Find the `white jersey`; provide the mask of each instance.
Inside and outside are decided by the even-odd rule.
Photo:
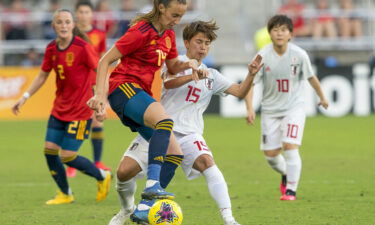
[[[190,134],[194,133],[203,134],[204,125],[203,118],[203,114],[208,106],[212,96],[215,94],[219,94],[225,95],[224,92],[234,83],[225,78],[221,73],[214,69],[209,69],[202,63],[199,67],[199,69],[208,69],[209,72],[208,78],[201,80],[197,82],[193,81],[187,83],[180,87],[173,89],[167,89],[163,88],[161,99],[161,102],[167,113],[171,116],[174,121],[174,125],[173,130],[183,134]],[[176,75],[178,77],[192,74],[192,70],[188,69]],[[189,60],[187,56],[179,56],[179,60],[185,61]]]
[[[304,100],[304,94],[305,80],[306,80],[314,75],[310,60],[305,50],[289,42],[286,52],[280,57],[275,51],[272,44],[266,46],[258,52],[263,58],[264,67],[257,73],[254,83],[263,82],[263,95],[261,105],[262,107],[261,112],[267,114],[275,116],[285,116],[296,107],[303,106]]]

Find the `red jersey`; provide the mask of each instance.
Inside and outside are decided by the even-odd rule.
[[[96,75],[94,70],[97,66],[99,60],[97,55],[92,46],[79,37],[75,36],[70,44],[67,48],[62,50],[58,48],[56,41],[52,41],[47,47],[45,53],[41,69],[46,72],[50,72],[53,68],[56,74],[56,96],[51,114],[62,121],[87,120],[91,118],[93,111],[85,103],[93,96],[92,83],[92,77]]]
[[[127,82],[131,82],[139,84],[148,94],[152,95],[151,88],[152,82],[154,78],[154,74],[160,69],[166,59],[172,59],[178,56],[175,39],[175,32],[171,29],[167,30],[160,36],[153,25],[144,21],[140,21],[129,29],[115,44],[116,48],[121,52],[123,56],[120,62],[111,74],[109,82],[109,94],[113,92],[120,84]]]
[[[103,53],[107,52],[106,51],[106,33],[98,29],[94,28],[93,27],[90,31],[86,32],[90,40],[92,45],[93,45],[94,49],[100,57]]]

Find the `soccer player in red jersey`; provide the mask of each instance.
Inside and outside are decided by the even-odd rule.
[[[85,32],[89,39],[91,44],[100,57],[105,53],[106,49],[106,33],[94,27],[93,26],[93,4],[89,1],[78,1],[75,8],[75,12],[77,20],[77,27],[83,32]],[[98,168],[106,170],[110,170],[111,169],[101,162],[101,158],[103,149],[103,123],[95,118],[97,117],[92,117],[91,136],[91,141],[93,149],[93,159],[95,164]],[[76,170],[72,167],[68,167],[66,171],[68,177],[76,177]],[[96,80],[95,76],[93,76],[93,87],[95,86]]]
[[[160,178],[172,177],[176,168],[170,168],[163,163],[165,157],[173,156],[182,160],[175,160],[182,162],[183,154],[171,131],[173,127],[173,121],[165,111],[162,105],[152,97],[151,86],[155,74],[165,62],[168,69],[172,75],[192,67],[195,80],[199,80],[198,74],[208,71],[197,71],[198,65],[197,60],[191,60],[184,62],[177,60],[178,53],[176,47],[175,34],[172,28],[179,23],[187,8],[186,0],[154,0],[154,5],[152,10],[146,14],[142,14],[132,20],[130,28],[100,60],[97,73],[97,90],[94,97],[88,101],[88,105],[95,110],[97,116],[103,114],[107,96],[110,104],[125,126],[129,127],[132,131],[140,133],[149,143],[149,158],[146,187],[143,191],[141,205],[151,203],[147,199],[175,198],[173,194],[165,191],[160,184]],[[133,222],[141,222],[147,219],[147,214],[137,208],[132,215]],[[122,59],[110,76],[108,90],[108,79],[107,74],[109,65],[119,59]]]
[[[110,184],[111,176],[110,172],[99,169],[88,159],[77,154],[78,149],[87,137],[89,133],[91,123],[92,111],[86,104],[87,100],[93,96],[92,87],[92,76],[95,76],[95,69],[97,65],[98,59],[97,55],[90,44],[80,37],[85,37],[75,26],[72,13],[67,10],[63,9],[55,12],[53,18],[52,25],[57,35],[56,40],[52,41],[47,47],[39,75],[35,78],[28,90],[12,108],[14,113],[18,114],[21,107],[27,100],[31,96],[39,90],[47,79],[52,69],[56,72],[56,96],[49,121],[45,141],[45,148],[44,152],[49,169],[53,178],[60,189],[54,198],[45,203],[49,205],[70,203],[74,201],[71,189],[69,188],[63,163],[67,165],[75,168],[90,176],[94,177],[98,182],[98,189],[96,200],[100,201],[105,199],[108,193]]]

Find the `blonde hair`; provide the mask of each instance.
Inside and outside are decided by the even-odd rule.
[[[77,36],[81,38],[87,42],[91,44],[91,42],[87,35],[83,32],[76,26],[74,26],[73,31],[73,36]],[[75,19],[73,14],[70,10],[66,9],[58,9],[60,10],[56,10],[53,15],[52,24],[56,23],[55,22],[55,20],[58,14],[62,12],[66,12],[70,14],[72,18],[73,22],[75,22]]]
[[[161,11],[160,13],[159,5],[162,4],[163,4],[165,8],[168,8],[171,2],[173,1],[177,1],[178,3],[186,5],[186,0],[153,0],[153,7],[151,11],[150,12],[141,14],[132,19],[130,25],[131,26],[135,25],[137,22],[141,21],[145,21],[149,23],[151,23],[158,20],[160,17]]]

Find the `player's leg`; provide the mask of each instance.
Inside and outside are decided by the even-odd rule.
[[[66,131],[63,138],[61,146],[62,149],[60,154],[61,160],[64,163],[68,166],[72,167],[94,178],[98,181],[98,190],[96,200],[100,201],[105,199],[109,191],[111,177],[111,173],[97,168],[90,160],[85,157],[78,155],[77,152],[82,144],[84,139],[88,139],[89,129],[90,131],[91,120],[84,120],[82,121],[73,121],[69,123],[66,127]]]
[[[135,210],[134,201],[134,196],[136,189],[136,179],[143,177],[145,173],[147,168],[148,156],[148,144],[146,140],[139,136],[137,136],[132,142],[127,149],[118,167],[117,172],[117,183],[116,187],[121,206],[121,210],[112,218],[109,225],[125,224],[123,223],[128,219],[130,215]]]
[[[305,112],[301,109],[297,109],[284,118],[282,124],[283,136],[282,141],[283,143],[284,155],[286,163],[286,170],[287,178],[286,193],[281,198],[281,200],[295,200],[296,193],[298,186],[301,173],[302,165],[301,158],[299,152],[299,148],[302,141],[303,134],[305,121]]]
[[[93,119],[91,133],[91,140],[93,151],[93,157],[96,168],[97,167],[104,170],[110,170],[110,168],[105,165],[101,160],[103,148],[103,142],[104,138],[103,131],[103,122],[98,121],[94,115]]]
[[[281,125],[282,119],[273,117],[266,115],[262,115],[261,120],[261,146],[260,146],[263,151],[266,160],[271,168],[281,175],[280,190],[281,194],[285,194],[286,188],[286,164],[284,156],[280,154],[282,145],[281,140],[282,131],[281,130]]]
[[[57,195],[52,199],[45,203],[49,205],[56,204],[61,204],[70,203],[74,201],[73,197],[72,192],[69,187],[65,171],[64,166],[60,159],[59,154],[60,147],[63,137],[65,129],[64,122],[59,120],[51,115],[49,119],[48,124],[44,153],[49,170],[55,182],[59,188]]]

